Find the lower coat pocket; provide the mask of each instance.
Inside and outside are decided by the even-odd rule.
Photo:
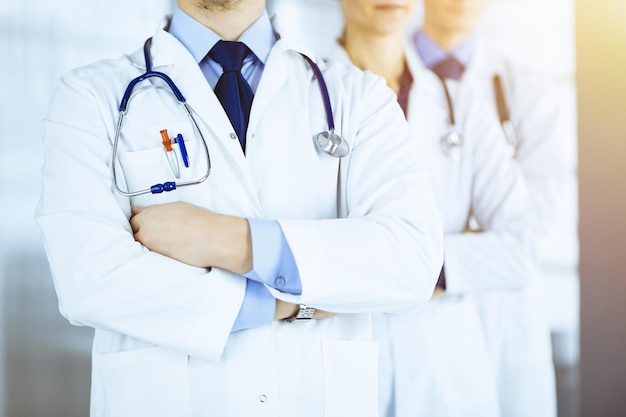
[[[104,390],[104,397],[102,405],[105,410],[104,415],[108,417],[129,417],[146,416],[155,417],[190,416],[189,384],[188,379],[188,355],[177,353],[158,347],[151,348],[96,355],[96,372],[100,372]]]
[[[375,417],[379,415],[378,410],[378,343],[369,341],[322,340],[322,347],[325,387],[325,417],[343,417],[348,416]]]

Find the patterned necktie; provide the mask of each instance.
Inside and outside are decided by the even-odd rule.
[[[251,53],[248,47],[244,44],[240,42],[224,41],[220,39],[209,52],[209,56],[216,62],[222,66],[224,72],[219,79],[214,89],[215,93],[227,114],[238,137],[242,148],[245,153],[245,147],[246,133],[253,97],[253,93],[250,86],[241,73],[241,67],[246,56]]]
[[[438,62],[430,68],[431,70],[441,78],[446,79],[459,80],[463,74],[464,70],[464,66],[456,59],[452,56],[448,56],[448,57]]]

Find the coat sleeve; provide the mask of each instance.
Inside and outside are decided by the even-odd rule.
[[[479,226],[479,230],[460,233],[446,233],[444,240],[444,266],[446,278],[446,291],[450,294],[499,290],[516,290],[525,287],[529,281],[536,263],[536,239],[532,229],[528,192],[522,173],[516,161],[512,157],[497,120],[487,112],[475,112],[468,115],[466,133],[468,145],[472,147],[473,168],[472,191],[472,214]]]
[[[430,180],[409,137],[408,125],[392,91],[388,89],[381,78],[352,72],[342,80],[326,76],[331,89],[340,90],[346,86],[351,86],[343,102],[334,103],[335,120],[340,120],[339,132],[351,142],[352,152],[341,161],[338,198],[339,218],[324,220],[281,220],[280,223],[295,258],[302,284],[302,296],[291,296],[274,291],[275,297],[339,313],[352,313],[376,311],[389,312],[398,311],[426,301],[430,298],[442,263],[442,220],[430,188]]]
[[[570,147],[566,142],[571,136],[563,135],[561,118],[563,114],[559,105],[557,86],[548,77],[542,76],[526,68],[509,63],[504,82],[510,91],[511,115],[520,143],[517,153],[515,157],[522,171],[528,188],[532,215],[531,227],[540,238],[545,237],[551,229],[560,205],[565,201],[567,181],[566,152]]]
[[[152,252],[135,241],[129,224],[130,202],[113,191],[111,170],[112,144],[110,138],[110,120],[115,120],[114,107],[106,104],[105,94],[96,95],[95,82],[82,72],[71,74],[65,78],[56,92],[48,115],[44,122],[45,161],[42,171],[43,187],[35,217],[41,230],[59,300],[60,311],[71,323],[115,332],[206,359],[215,359],[219,357],[228,338],[245,293],[245,279],[216,269],[210,272],[205,269],[192,267]]]

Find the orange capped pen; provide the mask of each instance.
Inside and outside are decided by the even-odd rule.
[[[180,170],[177,157],[172,146],[172,142],[170,138],[166,129],[160,131],[162,139],[162,143],[165,149],[165,152],[171,169],[176,178],[180,178]]]
[[[162,139],[163,146],[164,146],[167,152],[171,152],[173,150],[171,145],[172,143],[167,131],[167,129],[164,129],[160,131],[160,132]]]

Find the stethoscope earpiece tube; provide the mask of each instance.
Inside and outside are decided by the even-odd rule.
[[[137,84],[151,77],[158,77],[168,84],[174,94],[179,102],[184,103],[186,102],[186,100],[178,88],[168,75],[157,71],[152,71],[152,66],[150,56],[150,49],[152,38],[148,38],[145,42],[143,47],[146,69],[145,73],[137,77],[130,82],[125,91],[120,103],[119,110],[121,112],[125,112],[131,95],[134,88]]]
[[[181,92],[170,77],[164,73],[152,70],[152,65],[150,55],[150,50],[152,38],[148,38],[145,42],[143,48],[146,71],[129,82],[120,101],[118,121],[113,142],[112,159],[112,170],[114,186],[117,192],[126,197],[133,197],[145,194],[156,194],[173,191],[181,187],[200,184],[209,177],[211,169],[211,160],[208,146],[200,128],[194,117],[191,109]],[[193,124],[194,129],[198,134],[206,155],[207,168],[202,176],[196,180],[181,182],[168,181],[135,191],[126,191],[121,189],[118,184],[117,171],[117,155],[122,126],[123,122],[134,87],[139,83],[151,77],[161,78],[169,87]],[[328,130],[318,134],[315,140],[322,151],[333,157],[341,158],[347,155],[350,151],[348,143],[339,135],[334,132],[335,128],[329,92],[322,73],[317,64],[306,55],[301,54],[311,67],[319,84],[324,104],[328,126]],[[181,135],[178,143],[184,165],[188,167],[189,163],[187,149]],[[175,157],[174,153],[165,152],[172,168],[175,164],[174,174],[178,179],[180,174],[177,160],[170,160]]]
[[[455,161],[460,160],[462,147],[464,142],[462,134],[457,130],[453,104],[445,79],[438,74],[434,73],[441,82],[445,94],[448,110],[448,132],[441,140],[444,151]]]
[[[454,127],[456,124],[453,105],[450,93],[449,92],[445,79],[440,76],[440,75],[435,73],[435,74],[439,79],[443,87],[447,103],[449,116],[449,126],[450,126]]]
[[[499,75],[495,74],[493,77],[493,83],[495,99],[496,104],[499,118],[501,124],[506,121],[510,120],[510,113],[505,100],[503,87],[501,79]]]
[[[505,99],[503,84],[501,78],[497,73],[493,77],[493,84],[496,106],[500,123],[504,132],[508,144],[516,150],[519,145],[519,141],[516,134],[515,130],[511,121],[510,112]]]
[[[203,182],[209,177],[211,169],[211,161],[209,149],[201,130],[193,115],[192,111],[181,92],[169,76],[161,72],[152,71],[152,66],[150,56],[150,49],[152,38],[148,38],[144,44],[143,49],[146,69],[145,73],[132,80],[128,85],[120,102],[118,120],[113,142],[112,161],[112,169],[114,186],[117,192],[126,197],[133,197],[145,194],[159,194],[163,192],[168,192],[176,190],[177,188],[199,184]],[[169,181],[159,184],[155,184],[147,188],[134,191],[125,191],[120,188],[118,184],[117,171],[117,158],[118,146],[123,122],[131,95],[134,88],[137,84],[151,77],[156,77],[162,79],[170,88],[172,92],[190,120],[194,129],[200,135],[200,142],[204,149],[207,167],[201,177],[192,181],[178,182]],[[185,157],[187,157],[187,150],[181,142],[180,149],[185,149]],[[178,179],[179,175],[174,174]]]
[[[309,64],[319,84],[325,108],[327,120],[329,131],[333,131],[335,129],[332,108],[329,94],[327,86],[324,78],[318,65],[312,60],[307,56],[301,53],[303,57]]]
[[[324,104],[328,127],[328,131],[320,132],[316,137],[316,141],[321,150],[329,155],[337,158],[341,158],[347,155],[350,151],[348,143],[339,135],[334,132],[335,128],[331,103],[328,89],[321,71],[316,63],[307,56],[301,53],[303,57],[309,64],[315,76],[318,81]]]

